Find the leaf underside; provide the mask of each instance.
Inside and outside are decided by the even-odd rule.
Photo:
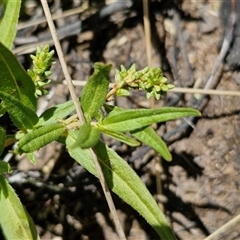
[[[25,239],[33,240],[38,239],[38,236],[36,228],[31,218],[21,203],[15,192],[11,186],[6,180],[3,175],[0,174],[0,212],[0,225],[6,238],[6,239],[10,239],[27,240]]]
[[[28,133],[23,136],[18,143],[17,147],[15,150],[15,152],[20,154],[25,153],[30,153],[40,149],[41,148],[55,140],[57,140],[65,130],[65,126],[55,123],[53,124],[45,125],[39,128],[35,129]]]
[[[183,117],[190,116],[200,116],[200,114],[197,110],[189,108],[162,107],[158,109],[150,109],[124,110],[120,111],[112,112],[102,122],[108,129],[123,132],[132,131],[152,124],[158,122],[163,122]]]
[[[155,230],[164,240],[175,240],[175,237],[170,227],[155,201],[141,180],[128,164],[111,149],[109,148],[103,143],[99,141],[97,145],[93,148],[98,158],[102,168],[105,178],[110,189],[141,214]],[[75,143],[77,138],[77,134],[73,131],[69,131],[68,136],[66,140],[66,145],[68,149],[70,155],[79,163],[91,173],[97,177],[97,173],[91,156],[90,150],[77,147]]]
[[[48,109],[44,112],[42,113],[36,126],[36,127],[49,124],[56,123],[56,121],[61,120],[65,118],[71,114],[75,111],[75,107],[72,101],[69,101],[62,103]]]

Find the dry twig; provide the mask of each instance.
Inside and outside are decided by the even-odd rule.
[[[215,240],[219,239],[224,235],[232,228],[235,226],[240,224],[240,214],[236,216],[236,217],[232,219],[221,227],[214,232],[206,238],[203,240]]]
[[[220,90],[210,89],[206,89],[188,88],[176,87],[173,89],[169,90],[169,92],[182,93],[197,94],[210,95],[229,96],[240,96],[240,92],[238,91]],[[73,84],[76,86],[84,86],[86,83],[86,81],[78,80],[72,80]],[[52,84],[66,84],[66,80],[62,80],[64,81],[53,81]],[[112,83],[110,83],[109,87],[111,88],[115,85]]]

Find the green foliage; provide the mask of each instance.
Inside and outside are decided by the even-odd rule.
[[[35,112],[30,108],[22,102],[15,97],[12,96],[12,95],[2,91],[0,91],[0,98],[2,101],[3,107],[6,109],[10,116],[13,122],[19,129],[23,129],[27,128],[28,129],[32,129],[35,124],[37,123],[38,119],[38,118]]]
[[[0,156],[2,154],[4,147],[5,140],[6,138],[6,134],[3,128],[1,126],[0,129]]]
[[[135,109],[128,110],[124,110],[120,112],[115,112],[103,119],[102,124],[109,129],[121,132],[125,132],[130,131],[144,127],[152,124],[157,122],[161,122],[175,119],[187,116],[199,116],[199,112],[197,110],[186,108],[163,107],[158,109],[141,109],[133,110]]]
[[[13,48],[12,47],[16,32],[17,28],[18,19],[21,5],[21,0],[16,0],[12,1],[8,0],[2,0],[3,4],[2,8],[2,12],[0,18],[0,42],[6,47],[9,49]]]
[[[175,239],[174,235],[163,214],[159,208],[144,184],[134,171],[129,166],[115,151],[109,148],[103,143],[99,141],[97,145],[94,147],[94,151],[98,157],[100,163],[104,174],[104,176],[110,189],[118,195],[127,203],[139,212],[151,225],[162,238],[168,240]],[[76,132],[73,131],[69,133],[66,141],[66,145],[71,156],[90,172],[97,177],[97,173],[89,150],[85,149],[76,148],[75,142],[78,137]]]
[[[7,111],[18,130],[11,138],[19,141],[14,153],[19,154],[26,153],[31,161],[35,163],[34,152],[55,140],[65,144],[72,158],[94,175],[98,177],[90,151],[92,147],[100,163],[109,188],[141,214],[164,240],[170,240],[175,239],[174,234],[158,206],[142,181],[126,162],[104,143],[99,140],[102,133],[131,146],[138,146],[142,143],[149,145],[159,153],[166,161],[171,161],[171,155],[165,143],[151,127],[152,123],[167,121],[188,116],[200,116],[199,112],[193,109],[165,107],[157,109],[125,109],[106,104],[114,95],[121,96],[129,95],[132,89],[145,90],[147,99],[153,97],[158,99],[173,87],[162,74],[161,70],[157,68],[146,68],[137,72],[135,64],[128,70],[122,65],[120,71],[116,69],[115,84],[112,90],[108,91],[111,66],[98,63],[94,63],[94,72],[83,89],[79,102],[83,111],[86,122],[80,124],[74,113],[75,109],[72,100],[55,106],[45,111],[39,118],[36,113],[37,97],[47,93],[44,87],[50,83],[49,77],[51,74],[50,69],[53,63],[53,53],[47,45],[43,49],[37,48],[36,55],[31,57],[33,61],[33,69],[26,72],[18,62],[10,50],[16,32],[15,28],[21,1],[11,1],[3,0],[5,13],[0,23],[0,32],[6,32],[0,36],[0,90],[0,118]],[[11,169],[8,163],[0,161],[0,225],[3,230],[6,239],[38,239],[37,232],[32,220],[20,202],[16,194],[4,177],[3,173],[10,173]],[[0,127],[0,153],[4,150],[5,143],[10,139],[6,135],[4,129]]]
[[[92,127],[90,123],[85,123],[79,127],[78,134],[78,138],[76,142],[76,143],[80,148],[84,149],[94,147],[97,143],[100,137],[100,133],[98,129],[94,127]]]
[[[94,117],[98,115],[99,110],[105,102],[107,93],[108,92],[109,78],[109,74],[111,67],[111,65],[103,65],[99,63],[95,63],[94,66],[94,73],[89,79],[82,92],[81,99],[81,104],[85,117],[88,122]]]
[[[131,89],[141,89],[145,91],[146,93],[146,97],[149,99],[153,97],[154,97],[158,100],[160,99],[161,95],[165,95],[167,91],[175,87],[174,86],[174,85],[168,83],[168,80],[162,75],[162,71],[158,68],[151,68],[147,67],[139,71],[136,70],[136,65],[134,64],[130,67],[129,71],[128,69],[127,71],[125,67],[121,65],[121,70],[116,70],[115,81],[116,79],[116,85],[114,86],[114,90],[111,94],[115,93],[116,91],[117,96],[128,96]],[[110,97],[111,95],[107,96]]]
[[[63,133],[65,131],[65,127],[61,124],[53,123],[54,124],[45,125],[36,129],[34,129],[31,131],[27,133],[20,139],[16,149],[14,151],[18,154],[26,153],[30,153],[40,149],[42,147],[53,141],[58,139]]]
[[[11,173],[12,172],[11,169],[10,165],[7,163],[3,161],[0,161],[0,175],[4,173]]]
[[[49,52],[50,47],[48,46],[50,45],[46,45],[42,50],[40,47],[37,47],[36,55],[30,55],[33,61],[33,69],[27,71],[29,75],[32,79],[35,85],[36,89],[35,95],[38,97],[42,95],[44,95],[48,93],[48,91],[43,87],[47,85],[52,81],[48,78],[50,77],[52,73],[50,70],[51,67],[54,62],[52,58],[53,58],[54,52],[53,50]]]
[[[162,139],[163,138],[159,137],[157,133],[151,127],[147,126],[148,127],[145,127],[131,131],[130,131],[133,136],[143,143],[150,146],[151,147],[157,152],[162,155],[162,156],[165,160],[170,161],[172,160],[172,157],[165,143]]]
[[[35,240],[38,239],[38,236],[36,228],[31,218],[21,203],[15,192],[11,186],[6,180],[3,175],[0,174],[0,210],[1,208],[0,215],[0,225],[7,240],[8,239],[15,239],[22,240],[31,239]]]
[[[75,109],[74,105],[72,101],[68,101],[68,102],[63,103],[55,106],[48,109],[39,117],[39,122],[38,120],[37,126],[40,126],[54,123],[58,120],[60,119],[64,119],[72,113],[73,113]]]
[[[127,145],[135,147],[140,145],[140,141],[139,143],[137,140],[130,137],[120,132],[114,131],[109,129],[103,125],[98,124],[98,126],[97,126],[100,131],[104,134],[116,139],[122,142],[127,144]]]
[[[7,49],[4,45],[0,43],[0,64],[1,68],[0,75],[0,90],[5,93],[8,94],[17,99],[34,111],[36,110],[37,99],[34,95],[35,91],[35,87],[33,81],[32,83],[31,79],[27,73],[22,67],[17,60],[10,50]]]

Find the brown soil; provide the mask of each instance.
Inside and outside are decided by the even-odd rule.
[[[172,225],[178,239],[185,240],[199,240],[203,239],[240,213],[240,181],[239,177],[240,165],[240,133],[240,102],[239,97],[223,96],[206,96],[206,106],[201,110],[202,117],[195,120],[190,128],[182,134],[170,136],[166,135],[182,124],[180,120],[158,125],[158,132],[164,136],[174,157],[171,163],[162,161],[163,172],[160,177],[164,197],[161,197],[166,215]],[[15,170],[9,179],[37,225],[42,239],[54,239],[111,240],[118,239],[99,182],[71,159],[63,147],[56,142],[38,152],[38,163],[34,166],[25,159],[12,158],[10,163]],[[151,4],[152,38],[153,45],[152,54],[152,65],[163,69],[164,73],[175,86],[192,87],[197,83],[201,89],[210,75],[219,52],[223,30],[219,20],[220,2],[210,1],[184,1],[175,5],[156,1]],[[62,44],[73,79],[86,80],[91,72],[92,63],[98,61],[111,62],[114,68],[119,68],[120,64],[128,67],[135,62],[139,70],[147,65],[141,5],[135,4],[133,9],[127,15],[122,11],[112,14],[110,18],[100,22],[94,29],[90,27],[84,33],[62,39]],[[133,149],[114,141],[107,139],[109,143],[136,171],[146,184],[153,196],[157,198],[156,181],[156,170],[157,164],[151,151],[144,146]],[[113,195],[127,238],[133,240],[160,239],[141,216],[120,200],[117,196]],[[216,89],[234,91],[240,89],[237,81],[238,73],[234,71],[225,71],[226,67],[223,63],[218,70]],[[144,93],[135,91],[130,97],[117,99],[117,104],[126,108],[149,107],[149,102],[144,98]],[[55,92],[48,106],[68,100],[69,96],[65,86],[59,85],[49,89]],[[217,238],[219,240],[227,240],[240,239],[239,225],[237,225]],[[192,106],[198,95],[183,94],[175,106]],[[154,104],[158,106],[169,105],[176,97],[176,93],[170,93]],[[37,36],[48,31],[43,23],[42,25],[27,31],[28,36]],[[64,79],[58,61],[54,66],[53,78],[57,80]],[[79,18],[70,17],[62,21],[56,21],[57,27],[70,24]],[[53,11],[74,7],[70,0],[68,5],[52,4]],[[30,63],[26,54],[19,53],[19,59],[26,67]],[[31,21],[31,17],[41,9],[38,4],[24,21]],[[174,5],[179,11],[179,22],[174,20]],[[91,11],[86,11],[82,17],[86,18],[91,15]],[[26,34],[21,36],[20,32],[17,36],[23,38]],[[78,87],[76,91],[80,92],[82,88]],[[189,59],[189,66],[185,57]]]

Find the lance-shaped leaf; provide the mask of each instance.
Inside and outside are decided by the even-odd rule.
[[[76,142],[80,147],[84,149],[94,147],[97,143],[98,142],[100,137],[100,133],[98,129],[93,126],[92,127],[90,123],[84,123],[84,124],[80,126],[79,130],[77,130],[78,132],[78,138]]]
[[[141,180],[128,164],[111,149],[104,144],[99,141],[97,145],[93,148],[98,158],[100,163],[107,183],[110,189],[114,192],[127,203],[140,213],[164,240],[175,240],[175,236],[166,220],[164,215],[160,210],[157,204]],[[68,149],[70,155],[85,168],[94,175],[97,176],[97,173],[89,150],[85,149],[81,149],[74,144],[78,137],[75,131],[69,131],[66,141],[66,145]]]
[[[164,240],[172,240],[176,238],[164,215],[159,208],[157,204],[148,190],[136,173],[132,169],[115,151],[107,147],[104,143],[100,142],[95,146],[94,150],[99,160],[103,170],[104,175],[110,189],[123,199],[127,203],[130,205],[147,220],[147,221]]]
[[[111,105],[105,104],[104,103],[104,108],[107,113],[108,113],[108,117],[109,116],[120,113],[121,112],[126,110],[126,109],[119,107]]]
[[[170,161],[171,161],[172,158],[170,153],[165,143],[158,135],[150,126],[146,127],[145,127],[131,131],[129,132],[140,141],[145,144],[150,146],[158,152],[165,160]],[[118,107],[105,104],[104,106],[106,111],[109,115],[109,116],[113,115],[117,113],[118,114],[121,112],[125,111],[125,109]]]
[[[4,106],[3,107],[3,103],[0,103],[0,117],[2,117],[6,112],[6,110]]]
[[[68,116],[76,110],[72,101],[67,101],[67,102],[59,104],[46,110],[46,111],[42,113],[36,126],[36,127],[53,123],[56,123],[58,120],[66,118]]]
[[[0,156],[2,153],[4,148],[4,144],[6,139],[6,135],[5,131],[1,126],[0,129]]]
[[[35,90],[35,86],[32,80],[25,70],[24,70],[10,50],[7,49],[4,45],[0,43],[0,64],[1,68],[0,75],[0,90],[16,98],[29,108],[35,111],[37,102],[35,95],[34,96]],[[14,0],[12,4],[15,4]],[[11,25],[8,25],[8,29],[9,27]],[[5,34],[0,34],[1,36]]]
[[[104,119],[101,123],[109,129],[121,132],[125,132],[130,131],[144,127],[152,124],[157,122],[161,122],[175,119],[188,116],[200,116],[199,111],[189,108],[180,108],[168,107],[164,107],[159,109],[148,109],[126,110],[113,113]]]
[[[96,176],[96,172],[91,155],[89,149],[84,149],[80,147],[78,143],[79,135],[78,131],[74,130],[69,130],[66,138],[65,141],[66,146],[71,157],[77,161],[79,163],[91,173]]]
[[[0,92],[0,98],[2,101],[3,105],[9,114],[14,124],[20,129],[24,128],[31,129],[32,129],[34,125],[38,122],[38,117],[34,111],[22,102],[15,97],[5,92],[1,91]]]
[[[11,173],[12,171],[10,165],[6,162],[0,160],[0,175],[4,173]]]
[[[146,127],[139,129],[131,131],[131,134],[135,137],[140,141],[151,147],[159,153],[165,160],[170,161],[172,160],[172,158],[170,153],[165,143],[151,127],[149,126],[150,127]]]
[[[131,131],[130,132],[133,136],[137,138],[140,142],[144,143],[156,150],[165,160],[170,161],[171,161],[172,157],[164,141],[158,135],[150,126],[146,127],[142,127],[142,128]],[[104,107],[106,111],[109,115],[110,116],[116,114],[120,114],[118,113],[122,112],[126,110],[123,108],[118,107],[105,104]]]
[[[34,128],[31,132],[27,133],[20,139],[16,149],[15,148],[15,152],[19,154],[26,153],[31,153],[37,150],[53,141],[58,139],[65,130],[65,127],[62,125],[56,123],[54,124],[45,125],[39,128],[35,129]]]
[[[29,152],[31,153],[26,153],[27,156],[30,161],[34,164],[38,163],[37,162],[37,161],[33,152]]]
[[[111,65],[104,65],[100,63],[95,63],[94,66],[94,72],[87,82],[82,91],[81,100],[81,106],[85,115],[87,121],[89,121],[98,114],[99,109],[100,109],[105,102],[105,99],[108,91],[109,79],[109,74],[111,67]]]
[[[112,130],[110,130],[104,126],[99,124],[98,123],[97,127],[103,134],[107,135],[124,143],[130,146],[131,146],[135,147],[140,145],[140,141],[139,143],[137,140],[130,137],[126,135],[121,132],[117,132]]]
[[[7,48],[11,50],[13,43],[17,30],[18,19],[21,6],[21,0],[10,1],[8,0],[2,0],[4,1],[0,1],[1,2],[3,3],[2,8],[2,15],[0,21],[0,32],[3,34],[0,34],[0,42],[2,42]]]
[[[36,228],[31,218],[21,203],[15,192],[11,186],[6,180],[3,175],[0,174],[0,212],[0,225],[4,235],[6,239],[30,240],[34,240],[38,239],[38,236]]]

